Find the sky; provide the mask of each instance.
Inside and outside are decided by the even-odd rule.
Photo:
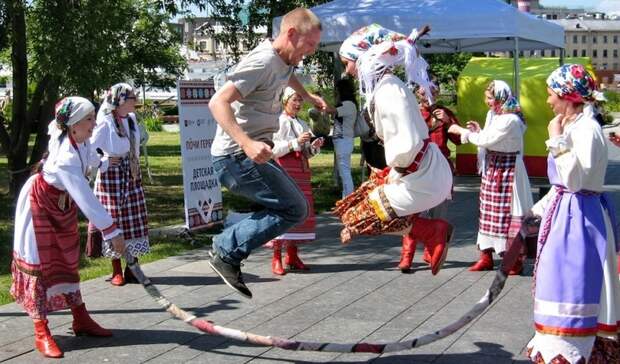
[[[584,8],[587,10],[593,10],[609,12],[613,12],[620,13],[620,0],[540,0],[541,5],[546,6],[560,6],[568,8]]]
[[[611,13],[616,13],[620,15],[620,0],[540,0],[540,3],[544,6],[559,6],[569,8],[583,8],[587,10],[601,11]],[[194,7],[192,10],[195,16],[206,16],[205,12],[201,12]]]

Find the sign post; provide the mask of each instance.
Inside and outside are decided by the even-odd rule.
[[[223,221],[222,199],[219,181],[214,173],[210,150],[216,131],[216,122],[212,116],[207,104],[215,92],[213,81],[201,81],[181,80],[177,83],[180,136],[183,176],[185,213],[187,228],[191,231],[210,227]]]

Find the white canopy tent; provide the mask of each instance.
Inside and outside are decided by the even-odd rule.
[[[500,0],[337,0],[310,8],[321,20],[323,28],[321,42],[321,50],[336,52],[342,42],[355,30],[372,23],[378,23],[387,28],[407,35],[414,29],[429,23],[431,29],[431,33],[421,39],[419,49],[424,53],[480,52],[497,51],[513,51],[516,56],[522,50],[553,49],[564,49],[564,30],[561,26],[522,12]],[[518,83],[519,65],[515,56],[515,78],[514,93],[518,95]],[[274,35],[278,34],[281,16],[273,20]]]

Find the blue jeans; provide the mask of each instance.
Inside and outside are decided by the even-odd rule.
[[[354,185],[351,173],[351,157],[354,146],[353,138],[334,138],[333,141],[336,158],[336,163],[342,184],[342,196],[343,198],[350,194],[354,191]]]
[[[265,207],[262,211],[255,212],[248,217],[227,228],[213,239],[213,247],[223,260],[230,264],[239,265],[242,260],[248,257],[251,251],[285,232],[289,229],[307,218],[309,211],[308,203],[303,194],[295,182],[277,163],[272,160],[264,164],[258,164],[250,159],[243,153],[237,153],[232,155],[213,157],[213,166],[222,186],[226,187],[230,192],[244,197]]]

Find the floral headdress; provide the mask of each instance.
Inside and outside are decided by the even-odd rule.
[[[355,32],[342,43],[339,53],[342,57],[355,61],[358,73],[358,78],[360,82],[360,90],[364,97],[367,104],[373,99],[375,86],[386,71],[398,65],[403,65],[408,82],[417,84],[425,89],[427,97],[432,104],[431,82],[427,74],[428,64],[419,54],[415,44],[419,34],[418,29],[413,29],[409,37],[382,27],[376,23]]]
[[[592,76],[586,70],[583,65],[577,64],[565,64],[553,71],[547,79],[547,86],[551,89],[561,98],[577,103],[593,102],[595,99],[596,84]]]
[[[493,91],[495,101],[495,105],[492,110],[497,114],[505,114],[512,113],[518,115],[523,122],[525,122],[525,119],[522,113],[520,105],[517,99],[513,95],[509,85],[505,82],[501,80],[493,80],[489,85],[487,89]]]

